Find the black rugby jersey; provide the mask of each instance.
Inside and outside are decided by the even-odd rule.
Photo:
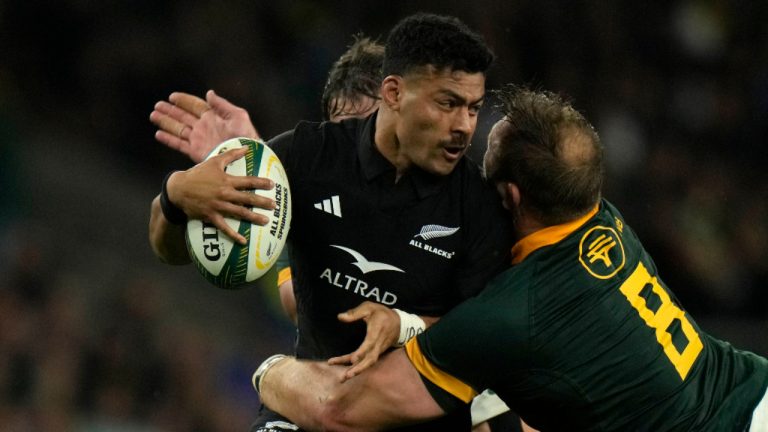
[[[498,196],[481,178],[479,167],[463,157],[449,176],[436,176],[413,167],[395,183],[395,168],[378,152],[373,142],[376,113],[365,120],[352,119],[339,123],[300,122],[295,129],[274,138],[269,143],[284,165],[291,187],[293,211],[290,235],[291,266],[298,311],[298,335],[296,355],[300,358],[324,359],[353,352],[365,337],[365,323],[346,324],[338,321],[337,314],[368,300],[420,315],[440,316],[463,300],[479,292],[487,281],[509,264],[509,226]]]

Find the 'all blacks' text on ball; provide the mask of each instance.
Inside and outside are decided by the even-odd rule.
[[[272,220],[270,228],[270,234],[274,236],[278,239],[282,239],[284,232],[286,220],[285,214],[282,218],[280,214],[285,212],[284,202],[287,198],[287,192],[281,184],[275,184],[275,207],[273,214],[274,218]]]

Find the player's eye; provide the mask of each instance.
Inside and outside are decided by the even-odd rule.
[[[441,100],[443,101],[438,101],[439,105],[440,105],[445,108],[450,109],[454,108],[457,104],[455,100]]]

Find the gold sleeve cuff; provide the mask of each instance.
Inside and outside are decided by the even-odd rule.
[[[418,338],[414,337],[407,342],[405,346],[406,352],[411,362],[420,374],[436,385],[464,402],[469,403],[478,393],[471,387],[457,378],[443,371],[430,362],[423,354],[418,343]]]

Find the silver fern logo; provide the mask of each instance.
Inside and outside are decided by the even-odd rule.
[[[451,259],[455,256],[455,251],[447,251],[425,243],[431,239],[448,237],[456,233],[461,228],[457,227],[449,227],[433,224],[423,226],[418,234],[414,235],[412,239],[409,241],[409,245],[426,251],[446,259]]]
[[[418,234],[413,237],[416,238],[420,237],[424,240],[429,240],[435,238],[447,237],[452,235],[458,231],[459,227],[452,228],[440,225],[431,224],[423,226]]]

